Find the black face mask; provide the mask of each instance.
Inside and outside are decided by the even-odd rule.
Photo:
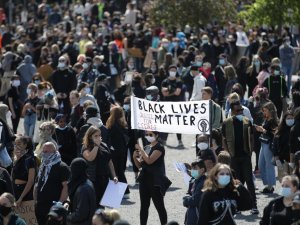
[[[0,214],[5,217],[12,211],[11,207],[2,206],[1,204],[0,209]]]

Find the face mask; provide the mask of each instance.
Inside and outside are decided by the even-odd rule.
[[[27,96],[28,95],[32,94],[31,93],[31,89],[26,89]]]
[[[292,193],[291,188],[287,187],[282,187],[280,190],[280,195],[284,197],[289,197]]]
[[[57,66],[60,70],[61,69],[65,67],[65,63],[61,62],[59,62]]]
[[[173,46],[176,47],[178,46],[178,42],[173,42]]]
[[[259,65],[260,67],[260,62],[258,61],[256,61],[255,60],[254,65],[258,67]]]
[[[36,80],[33,82],[37,85],[40,84],[41,81],[40,80]]]
[[[146,140],[150,143],[154,142],[156,139],[155,137],[151,136],[145,136]]]
[[[242,121],[244,116],[242,115],[236,115],[236,118],[240,121]]]
[[[163,46],[164,48],[168,48],[169,44],[168,43],[164,43]]]
[[[176,77],[176,72],[173,71],[169,71],[169,76],[172,77]]]
[[[128,65],[128,67],[131,71],[132,70],[134,69],[134,65],[130,65],[132,64]]]
[[[197,144],[197,146],[200,150],[204,150],[208,149],[209,145],[208,147],[208,143],[204,142],[201,142]]]
[[[151,67],[151,71],[154,72],[156,71],[156,67]]]
[[[280,76],[280,71],[278,70],[274,70],[274,75],[278,76],[279,74]]]
[[[294,119],[286,119],[286,125],[290,127],[294,125]]]
[[[82,63],[83,69],[87,69],[89,65],[87,63],[83,63],[83,65]]]
[[[208,43],[208,40],[204,39],[203,41],[202,39],[202,43],[203,45]]]
[[[146,95],[146,99],[150,101],[153,99],[152,95]]]
[[[83,90],[87,93],[85,94],[90,94],[90,88],[88,87]]]
[[[123,107],[124,110],[127,111],[131,108],[130,107],[129,104],[124,104]]]
[[[46,161],[50,159],[55,153],[46,153],[42,152],[41,155],[42,161]]]
[[[12,211],[11,207],[2,206],[1,204],[0,209],[0,214],[5,217],[8,215],[10,215],[8,214]]]
[[[12,86],[16,87],[20,86],[20,80],[13,80],[12,82]]]
[[[196,179],[200,176],[198,175],[200,175],[198,170],[196,170],[192,169],[191,172],[191,176]]]
[[[219,44],[218,41],[214,40],[213,39],[213,44],[216,46]]]
[[[12,115],[11,111],[7,111],[6,116],[7,121],[9,119],[10,119]]]
[[[151,84],[153,84],[157,81],[156,80],[154,77],[151,81]]]
[[[225,60],[224,59],[220,59],[219,62],[220,65],[225,65]]]
[[[201,61],[196,61],[196,65],[199,67],[201,67],[203,64],[203,62]]]
[[[58,127],[56,128],[62,131],[66,129],[67,127],[66,125],[65,127],[61,128],[63,127]]]
[[[291,44],[291,42],[290,41],[286,41],[285,43],[287,46]]]
[[[218,181],[219,185],[224,186],[228,185],[230,182],[230,176],[228,175],[221,175],[219,176],[218,177]]]

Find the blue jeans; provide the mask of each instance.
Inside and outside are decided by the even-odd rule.
[[[270,149],[270,145],[269,144],[261,143],[261,148],[259,156],[259,160],[258,165],[261,177],[262,180],[264,185],[273,186],[277,185],[276,184],[275,170],[275,166],[272,164],[272,160],[273,154]]]
[[[292,65],[288,66],[286,66],[282,65],[282,70],[285,75],[286,75],[286,79],[287,83],[288,93],[289,93],[291,86],[291,82],[292,74],[291,76],[292,70]]]
[[[34,131],[36,120],[36,113],[32,113],[31,115],[25,115],[24,120],[24,127],[25,135],[31,137],[33,137]]]

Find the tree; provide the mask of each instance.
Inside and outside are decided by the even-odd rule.
[[[256,0],[252,5],[246,5],[244,10],[239,13],[239,17],[245,20],[246,24],[250,26],[263,25],[277,26],[279,27],[278,31],[285,24],[298,24],[300,19],[300,0]]]
[[[151,22],[155,25],[161,25],[165,27],[165,28],[182,27],[188,24],[192,27],[194,26],[205,25],[210,22],[215,21],[224,22],[228,20],[233,20],[236,15],[236,9],[233,0],[151,0],[148,5],[148,12]]]

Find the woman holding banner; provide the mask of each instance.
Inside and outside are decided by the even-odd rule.
[[[137,143],[136,149],[133,155],[134,161],[137,167],[142,169],[138,178],[139,184],[140,199],[141,203],[140,216],[140,225],[146,225],[148,218],[148,213],[151,197],[159,215],[160,221],[162,225],[167,223],[167,214],[164,203],[164,196],[168,188],[171,184],[171,181],[166,177],[165,172],[165,165],[164,161],[165,151],[164,147],[157,141],[158,137],[158,132],[150,131],[146,131],[145,137],[150,144],[144,148],[142,148]]]

